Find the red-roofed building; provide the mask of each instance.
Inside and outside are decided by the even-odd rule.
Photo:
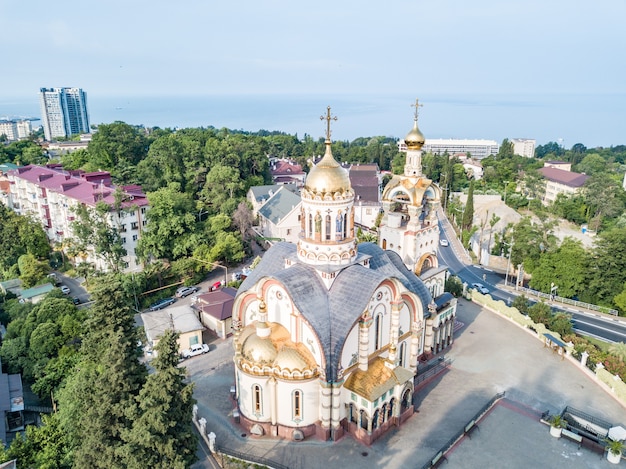
[[[373,228],[382,207],[381,198],[381,180],[379,169],[377,164],[373,163],[371,164],[354,164],[349,167],[349,176],[352,187],[355,193],[355,197],[353,209],[355,214],[355,224],[368,228]]]
[[[197,311],[200,321],[206,328],[215,332],[220,338],[226,338],[232,334],[232,312],[234,300],[237,290],[231,287],[226,287],[218,290],[195,296],[192,308]]]
[[[10,183],[9,206],[19,214],[30,214],[40,221],[52,243],[62,243],[73,236],[72,223],[75,219],[74,208],[80,204],[94,208],[98,202],[104,202],[111,207],[115,206],[115,195],[116,187],[112,185],[110,173],[102,171],[88,173],[81,170],[75,171],[65,171],[59,163],[45,166],[28,165],[7,172]],[[122,244],[128,254],[124,259],[126,269],[135,270],[142,267],[135,255],[135,248],[146,223],[145,215],[149,207],[147,198],[139,186],[120,186],[123,194],[121,205],[122,210],[117,211],[112,208],[109,216],[109,224],[118,230],[122,238]],[[85,260],[93,263],[99,270],[106,270],[105,261],[92,252],[87,254]]]
[[[306,177],[306,173],[301,166],[290,159],[284,159],[270,158],[270,173],[275,184],[295,184],[298,188],[302,188]]]
[[[558,194],[562,193],[567,195],[571,195],[579,192],[584,185],[589,176],[579,173],[572,172],[564,169],[558,169],[561,167],[566,167],[570,163],[556,164],[560,162],[546,162],[544,167],[537,170],[542,174],[546,181],[544,195],[542,199],[543,203],[547,205],[555,201]]]

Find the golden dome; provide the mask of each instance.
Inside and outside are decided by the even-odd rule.
[[[334,158],[332,154],[329,141],[326,141],[326,151],[324,157],[315,165],[311,169],[305,181],[305,189],[313,193],[329,193],[344,192],[350,190],[351,186],[347,170],[343,168]]]
[[[274,362],[274,366],[284,370],[286,369],[292,371],[299,370],[303,370],[309,368],[308,362],[304,359],[296,349],[288,346],[283,346],[279,352]]]
[[[244,358],[252,362],[272,365],[277,355],[277,351],[272,340],[269,338],[263,338],[254,333],[248,336],[243,343],[242,346],[241,352]]]
[[[405,140],[408,149],[417,150],[421,149],[425,141],[425,137],[424,136],[419,129],[417,123],[417,119],[415,119],[413,129],[406,135]]]

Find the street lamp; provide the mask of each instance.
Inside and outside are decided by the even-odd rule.
[[[227,266],[222,265],[218,263],[214,262],[207,261],[192,257],[193,260],[222,268],[226,269],[225,270],[225,279],[224,286],[226,286],[228,282],[228,271]]]
[[[505,288],[507,285],[511,259],[511,255],[512,249],[514,242],[512,238],[511,240],[511,244],[509,244],[505,242],[503,242],[503,244],[509,247],[508,257],[506,273],[505,278]]]

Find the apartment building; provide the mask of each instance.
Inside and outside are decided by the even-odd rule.
[[[451,156],[458,156],[470,154],[473,159],[479,160],[498,153],[499,145],[495,140],[473,139],[425,139],[422,149],[423,153],[428,153],[440,155],[447,152]],[[404,140],[400,140],[398,144],[399,151],[406,151],[407,147]]]
[[[568,195],[572,195],[580,192],[589,176],[571,171],[571,163],[567,162],[552,161],[544,162],[544,167],[538,170],[543,176],[545,180],[545,187],[544,194],[541,201],[546,205],[553,203],[556,199],[558,194],[562,193]]]
[[[40,88],[40,98],[42,121],[44,130],[45,140],[50,141],[58,137],[66,137],[77,134],[85,133],[89,133],[89,118],[87,108],[87,95],[81,88]]]
[[[530,158],[534,157],[536,144],[536,140],[532,139],[515,138],[510,140],[513,145],[513,153],[525,157]]]
[[[80,204],[94,209],[97,203],[104,202],[111,207],[108,217],[108,223],[120,233],[123,246],[127,253],[124,259],[124,269],[129,270],[136,270],[142,267],[134,251],[142,232],[146,225],[145,215],[149,207],[147,198],[138,185],[121,186],[122,200],[119,210],[114,209],[116,188],[112,183],[110,173],[104,171],[87,173],[81,170],[75,171],[65,171],[59,163],[45,166],[30,165],[7,171],[10,184],[7,205],[20,214],[30,214],[41,223],[51,243],[64,244],[73,237],[72,223],[76,218],[75,209]],[[93,263],[98,270],[108,270],[104,260],[92,251],[83,254],[83,261]]]

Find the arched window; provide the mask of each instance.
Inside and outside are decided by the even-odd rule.
[[[313,237],[313,228],[314,224],[313,221],[313,217],[311,213],[310,213],[308,217],[308,237],[311,238]]]
[[[374,350],[378,350],[381,344],[382,340],[382,318],[381,314],[376,315],[375,324],[375,344]]]
[[[253,408],[255,413],[260,414],[262,413],[262,390],[260,386],[256,384],[252,387]]]
[[[331,216],[329,215],[327,215],[325,219],[325,238],[326,240],[330,240],[331,238]]]
[[[292,396],[293,420],[297,421],[302,420],[302,391],[298,390],[293,392]]]
[[[386,239],[383,239],[382,242],[382,249],[385,250],[386,250],[387,247],[387,243]]]
[[[347,238],[348,229],[347,216],[348,216],[347,213],[343,215],[343,237],[344,239]]]
[[[406,362],[406,342],[404,341],[400,344],[399,359],[399,365],[404,367]]]

